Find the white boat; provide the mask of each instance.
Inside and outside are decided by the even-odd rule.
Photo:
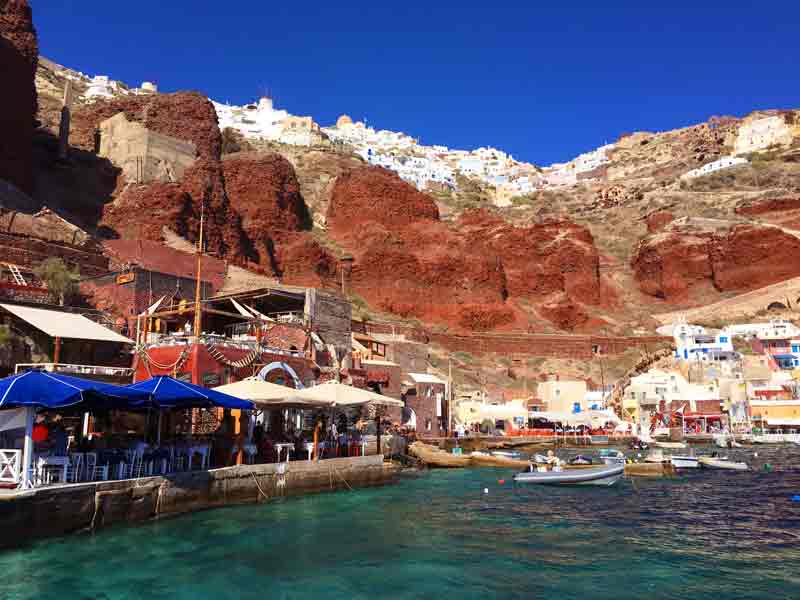
[[[692,455],[672,455],[670,459],[671,464],[677,469],[699,468],[699,463],[698,458]]]
[[[657,441],[653,443],[656,447],[664,449],[683,449],[687,447],[686,443],[680,442],[663,442]]]
[[[737,442],[732,434],[726,433],[716,434],[713,437],[715,445],[722,448],[728,448],[741,447],[741,445]]]
[[[624,473],[624,462],[613,462],[612,463],[596,467],[576,470],[535,470],[519,473],[514,478],[514,482],[552,485],[584,485],[609,486],[616,484]]]
[[[651,463],[659,463],[668,462],[670,458],[665,457],[662,449],[657,448],[651,450],[644,459],[644,462]]]
[[[731,461],[726,458],[712,457],[701,457],[697,460],[703,468],[719,469],[745,471],[749,469],[748,465],[743,462],[739,462]]]

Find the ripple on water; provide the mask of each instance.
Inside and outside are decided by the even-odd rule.
[[[524,487],[497,483],[498,478],[510,479],[507,470],[440,470],[388,487],[210,511],[132,528],[112,529],[99,534],[46,541],[19,551],[0,554],[0,573],[5,574],[0,599],[54,598],[128,599],[133,598],[366,598],[530,598],[539,597],[616,599],[650,597],[699,598],[800,598],[800,505],[789,500],[800,491],[800,473],[795,471],[732,473],[695,473],[672,480],[625,481],[612,489]],[[760,459],[790,470],[800,452],[759,448]]]

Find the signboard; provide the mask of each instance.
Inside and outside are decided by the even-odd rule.
[[[202,385],[206,387],[215,387],[221,385],[221,379],[219,374],[215,373],[207,373],[202,375]]]
[[[116,278],[116,284],[121,285],[133,282],[135,279],[135,272],[131,271],[132,272],[118,274]]]

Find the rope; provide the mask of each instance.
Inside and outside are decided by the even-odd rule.
[[[139,354],[146,364],[151,364],[158,369],[163,370],[171,371],[179,368],[188,357],[189,353],[188,348],[184,348],[176,361],[168,365],[159,363],[150,357],[144,347],[140,347],[138,351]]]
[[[254,473],[251,472],[251,476],[252,476],[257,487],[262,496],[267,500],[269,500],[269,496],[264,492],[259,483]]]
[[[234,368],[244,368],[253,364],[261,354],[260,347],[253,350],[240,360],[236,361],[232,361],[225,356],[222,352],[218,350],[214,344],[207,344],[206,347],[211,356],[221,363]]]

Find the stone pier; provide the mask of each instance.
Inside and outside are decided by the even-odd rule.
[[[63,485],[0,495],[0,550],[20,547],[37,539],[79,532],[93,531],[119,524],[129,524],[206,509],[233,505],[266,502],[285,497],[382,485],[396,481],[398,467],[384,463],[381,454],[361,457],[329,459],[316,462],[299,461],[277,464],[248,465],[128,480]]]

